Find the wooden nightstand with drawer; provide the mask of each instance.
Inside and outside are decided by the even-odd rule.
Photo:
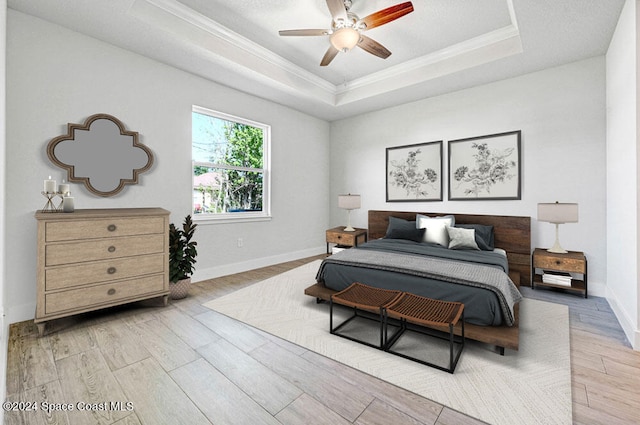
[[[38,222],[37,295],[35,321],[42,336],[47,321],[76,314],[150,298],[163,297],[166,306],[169,292],[168,265],[168,245],[169,211],[159,208],[127,209],[105,209],[77,210],[72,213],[53,213],[37,212],[35,216]]]
[[[341,226],[327,230],[326,231],[327,254],[331,253],[329,247],[331,243],[342,246],[351,247],[355,247],[368,241],[368,233],[367,229],[357,228],[353,231],[345,231],[345,226]]]
[[[536,248],[532,255],[532,279],[531,286],[534,290],[536,286],[557,288],[580,293],[587,299],[587,260],[584,252],[572,251],[564,254],[556,253],[552,253],[540,248]],[[543,281],[545,272],[553,278],[558,276],[562,277],[566,276],[567,282],[563,283],[555,283],[552,281]],[[575,277],[575,275],[581,275],[581,277]]]

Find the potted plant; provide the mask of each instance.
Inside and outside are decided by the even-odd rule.
[[[191,283],[191,276],[195,270],[194,265],[196,262],[197,250],[196,248],[197,242],[192,240],[197,225],[192,222],[191,214],[185,217],[182,229],[177,228],[173,223],[170,224],[169,233],[169,266],[170,294],[172,299],[181,299],[186,297]]]

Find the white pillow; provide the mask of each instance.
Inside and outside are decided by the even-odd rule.
[[[450,239],[448,247],[449,249],[466,250],[464,249],[473,250],[480,250],[475,240],[475,230],[471,229],[451,227],[447,227],[448,235]]]
[[[433,217],[423,216],[425,215],[416,214],[416,228],[426,228],[423,240],[425,242],[437,243],[445,247],[449,247],[449,236],[446,227],[448,226],[453,227],[455,223],[455,217],[452,215]]]

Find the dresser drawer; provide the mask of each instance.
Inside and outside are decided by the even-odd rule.
[[[49,315],[71,310],[84,310],[94,306],[111,304],[127,298],[133,298],[165,290],[164,274],[151,276],[112,283],[106,283],[100,285],[45,294],[45,314]]]
[[[62,289],[89,284],[125,279],[140,276],[164,272],[166,260],[164,254],[155,254],[142,256],[78,264],[47,269],[45,272],[45,290],[48,291]]]
[[[533,263],[533,267],[536,268],[555,270],[559,269],[567,272],[586,273],[586,262],[582,259],[570,258],[555,256],[548,256],[534,256]]]
[[[163,217],[143,217],[139,218],[122,218],[87,220],[78,220],[71,223],[63,221],[52,221],[46,223],[45,234],[45,238],[46,242],[68,241],[75,240],[138,235],[153,234],[162,234],[165,230],[164,228],[165,222]]]
[[[326,243],[333,243],[341,245],[355,246],[356,244],[355,234],[337,233],[328,231],[326,234]]]
[[[165,235],[161,234],[156,235],[149,235],[113,238],[67,243],[48,244],[45,248],[45,266],[49,266],[80,263],[83,262],[149,254],[165,252]]]

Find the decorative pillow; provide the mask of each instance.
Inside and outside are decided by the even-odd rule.
[[[468,249],[473,250],[480,250],[476,242],[475,237],[475,229],[470,229],[455,227],[446,227],[448,234],[450,239],[448,247],[449,249],[464,250]]]
[[[397,230],[402,230],[412,228],[416,228],[416,222],[403,219],[391,216],[389,216],[389,222],[387,230],[387,234],[392,231]]]
[[[416,226],[416,221],[410,221],[390,216],[389,219],[389,224],[385,238],[390,239],[405,239],[417,242],[421,242],[425,233],[425,229],[418,229]]]
[[[494,228],[493,226],[474,224],[458,224],[454,227],[470,229],[475,229],[475,240],[480,250],[492,251],[495,248],[494,243]]]
[[[401,239],[410,240],[416,242],[422,242],[426,231],[426,229],[419,229],[415,228],[409,229],[394,229],[384,237],[390,239]]]
[[[452,215],[434,217],[430,217],[419,214],[416,215],[416,224],[418,228],[427,228],[423,240],[425,242],[436,243],[445,247],[449,247],[449,236],[446,228],[447,226],[452,227],[455,223],[455,217]]]

